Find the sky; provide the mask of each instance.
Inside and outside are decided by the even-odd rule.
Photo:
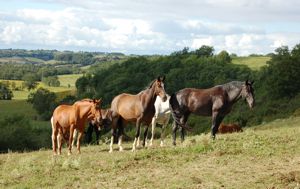
[[[291,49],[300,42],[300,0],[294,0],[8,0],[0,0],[0,48],[37,49],[50,49],[80,51],[115,52],[121,52],[127,54],[149,55],[154,54],[169,54],[187,47],[194,50],[204,45],[214,46],[215,54],[223,50],[243,56],[251,54],[266,54],[272,52],[280,46],[287,45]]]

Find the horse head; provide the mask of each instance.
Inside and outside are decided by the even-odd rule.
[[[242,89],[241,93],[243,98],[245,98],[248,104],[251,109],[254,107],[255,103],[254,94],[254,90],[252,86],[254,82],[253,80],[252,82],[250,81],[246,80],[242,88]]]
[[[91,120],[93,123],[94,124],[100,129],[101,129],[103,125],[102,122],[103,121],[101,111],[101,107],[102,99],[93,99],[91,110],[92,114],[92,120]]]
[[[164,103],[167,99],[167,97],[164,86],[165,76],[161,77],[158,77],[154,84],[155,90],[155,94],[161,98]]]

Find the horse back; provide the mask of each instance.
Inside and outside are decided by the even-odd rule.
[[[224,91],[219,87],[212,87],[214,88],[204,89],[186,88],[179,91],[176,95],[176,97],[181,108],[185,109],[190,112],[198,115],[209,116],[212,114],[213,105],[218,98],[222,98],[223,94]]]

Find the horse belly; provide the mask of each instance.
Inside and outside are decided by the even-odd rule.
[[[212,104],[211,106],[208,102],[208,104],[201,104],[196,107],[197,108],[192,109],[192,111],[191,112],[197,115],[204,116],[211,116],[212,114]]]

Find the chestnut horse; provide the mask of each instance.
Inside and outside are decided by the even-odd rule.
[[[62,141],[63,137],[67,142],[67,136],[69,136],[68,147],[68,155],[72,154],[71,153],[73,137],[74,129],[78,130],[79,134],[77,140],[77,149],[80,154],[80,140],[82,136],[84,129],[85,123],[87,120],[95,122],[96,124],[100,124],[102,119],[101,117],[101,113],[100,109],[102,100],[100,99],[98,100],[85,99],[76,102],[72,105],[60,105],[54,110],[53,115],[51,119],[52,129],[52,142],[53,152],[55,156],[57,153],[56,144],[59,150],[58,154],[61,154]]]
[[[113,152],[113,146],[114,136],[116,136],[116,129],[119,129],[118,140],[119,150],[121,151],[123,150],[122,145],[122,138],[124,134],[124,128],[127,122],[136,122],[136,128],[135,139],[133,144],[132,151],[136,150],[137,141],[140,135],[140,127],[141,123],[145,123],[146,127],[145,129],[144,136],[143,144],[144,146],[148,130],[149,125],[151,122],[155,112],[154,103],[157,96],[161,96],[163,102],[167,100],[166,93],[164,87],[164,77],[159,77],[152,82],[148,88],[142,91],[136,95],[128,94],[124,93],[119,95],[114,98],[111,104],[112,118],[112,134],[110,148],[109,152]]]
[[[89,145],[92,141],[92,135],[93,131],[95,131],[96,137],[96,144],[99,144],[100,134],[100,132],[102,129],[107,130],[110,128],[111,122],[111,112],[109,108],[107,109],[101,109],[101,116],[102,120],[101,125],[97,125],[93,120],[89,122],[87,131],[86,132],[86,136],[87,142]],[[73,141],[72,145],[74,148],[74,143],[77,135],[77,131],[75,128],[73,135]]]
[[[233,104],[241,98],[245,98],[250,108],[252,109],[254,105],[255,101],[254,96],[254,92],[252,86],[253,82],[249,82],[248,79],[246,82],[236,81],[229,82],[223,85],[219,85],[208,89],[204,89],[186,88],[179,91],[171,96],[170,101],[170,108],[174,119],[173,130],[173,145],[176,145],[176,132],[179,126],[181,126],[181,139],[184,140],[184,128],[188,128],[186,123],[187,123],[188,118],[191,113],[198,115],[207,116],[212,116],[212,120],[211,133],[213,139],[215,139],[215,135],[217,132],[220,124],[225,116],[231,111]]]

